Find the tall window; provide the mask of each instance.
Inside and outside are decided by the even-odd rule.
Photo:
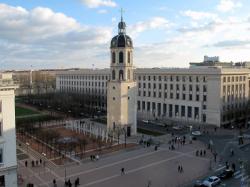
[[[0,148],[0,163],[3,163],[3,150],[4,149]]]
[[[112,73],[112,80],[115,80],[116,79],[115,70],[113,70]]]
[[[124,59],[123,60],[124,56],[123,58],[123,52],[119,52],[119,63],[123,63]]]
[[[129,69],[127,73],[128,79],[129,81],[130,79],[130,71]]]
[[[112,52],[112,63],[115,63],[116,59],[115,56],[115,52]]]
[[[120,70],[119,73],[119,80],[123,80],[124,76],[123,78],[123,70]]]
[[[130,63],[131,59],[130,58],[130,51],[128,51],[127,55],[128,59],[128,63]]]

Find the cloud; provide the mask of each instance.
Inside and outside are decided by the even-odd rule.
[[[164,18],[162,17],[154,17],[150,19],[149,20],[137,22],[136,24],[130,26],[129,29],[129,34],[130,32],[133,37],[136,37],[138,34],[147,30],[156,29],[165,29],[170,27],[170,22]]]
[[[234,9],[242,7],[241,1],[240,3],[239,0],[220,0],[219,4],[217,6],[217,10],[221,12],[228,12],[234,10]]]
[[[218,16],[217,15],[213,13],[206,12],[196,11],[189,10],[181,12],[182,15],[189,17],[194,20],[198,20],[209,19],[216,19]]]
[[[115,7],[117,6],[116,2],[115,2],[112,0],[81,0],[81,2],[89,8],[97,8],[102,6],[111,7]]]
[[[10,6],[5,4],[0,4],[0,64],[4,63],[14,68],[24,66],[29,67],[31,63],[36,67],[44,66],[45,64],[49,64],[49,67],[56,67],[60,63],[65,64],[68,66],[73,66],[77,64],[80,66],[84,66],[85,60],[89,60],[92,63],[101,62],[101,59],[95,58],[91,59],[89,58],[95,56],[98,52],[106,50],[109,41],[112,36],[112,29],[107,27],[94,27],[81,24],[74,19],[63,14],[55,12],[48,8],[39,7],[29,10],[19,7]]]
[[[99,14],[106,14],[108,11],[105,9],[101,9],[97,11]]]
[[[238,47],[242,47],[249,46],[250,44],[250,40],[243,40],[245,41],[241,40],[228,40],[224,41],[220,41],[212,45],[215,47],[224,47],[229,48]]]

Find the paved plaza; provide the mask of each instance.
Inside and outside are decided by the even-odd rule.
[[[35,184],[35,186],[44,187],[51,187],[53,179],[56,179],[58,187],[63,187],[66,175],[66,180],[70,179],[73,184],[75,180],[79,176],[81,187],[89,186],[94,187],[129,187],[127,186],[136,187],[154,186],[157,187],[175,187],[182,186],[189,183],[195,178],[205,175],[209,169],[211,162],[211,155],[207,153],[206,157],[197,157],[195,153],[197,149],[204,149],[203,145],[198,142],[193,142],[193,144],[187,144],[178,148],[174,151],[169,149],[167,144],[161,145],[156,152],[152,146],[147,148],[141,147],[127,151],[122,151],[108,155],[101,156],[98,161],[85,160],[83,163],[70,165],[66,167],[58,167],[54,166],[50,163],[46,163],[45,168],[43,165],[34,167],[29,166],[25,167],[24,160],[18,162],[18,174],[21,174],[24,180],[22,186],[30,182]],[[179,174],[178,170],[178,165],[182,165],[184,172]],[[121,176],[121,168],[125,168],[125,174]],[[32,159],[32,154],[29,158]]]

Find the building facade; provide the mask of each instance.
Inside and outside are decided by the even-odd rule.
[[[15,97],[14,90],[18,87],[14,83],[12,79],[12,74],[8,73],[0,73],[0,186],[13,187],[17,187],[17,175],[16,171],[17,171],[16,148],[16,143],[15,122]]]
[[[242,118],[244,111],[249,105],[250,70],[246,68],[224,68],[216,66],[212,67],[182,68],[171,68],[135,69],[134,76],[137,83],[137,118],[150,120],[157,119],[161,119],[167,121],[188,124],[193,123],[206,124],[210,124],[218,126],[226,125],[235,122],[236,118]],[[84,70],[65,72],[57,75],[57,90],[63,92],[77,92],[98,93],[107,94],[107,81],[111,79],[111,73],[107,70]]]

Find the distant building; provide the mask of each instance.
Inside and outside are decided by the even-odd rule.
[[[190,62],[190,66],[191,68],[195,67],[206,66],[215,66],[228,67],[232,67],[234,66],[233,62],[220,62],[219,57],[217,56],[212,57],[204,56],[204,58],[203,62]]]
[[[15,123],[15,97],[14,90],[18,87],[14,83],[12,79],[12,73],[0,73],[0,186],[13,187],[17,187],[17,171],[16,148],[16,144]]]
[[[138,119],[161,119],[169,121],[187,124],[197,123],[202,124],[212,124],[218,126],[226,125],[232,123],[237,117],[238,113],[243,113],[245,108],[248,104],[249,100],[250,70],[246,68],[225,68],[213,67],[181,68],[170,68],[136,69],[134,72],[134,77],[137,83],[137,113]],[[111,78],[110,70],[106,69],[100,70],[89,70],[85,70],[69,71],[57,74],[56,83],[57,91],[64,92],[71,92],[87,94],[94,94],[99,95],[104,98],[107,96],[107,83]],[[102,106],[103,109],[107,108],[105,103]]]
[[[15,94],[18,96],[32,94],[41,94],[54,92],[56,87],[56,73],[60,72],[62,70],[52,69],[48,69],[50,70],[43,69],[45,70],[34,70],[16,71],[12,71],[13,76],[13,80],[18,83],[19,87],[19,88],[15,90]]]

